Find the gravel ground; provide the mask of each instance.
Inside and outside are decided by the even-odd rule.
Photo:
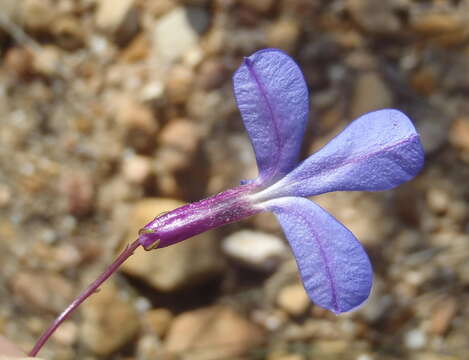
[[[311,120],[303,150],[305,155],[317,150],[356,116],[376,108],[393,107],[406,111],[420,131],[426,152],[426,165],[419,177],[395,190],[379,193],[333,193],[317,197],[318,202],[346,224],[365,245],[375,268],[375,285],[369,301],[359,311],[337,317],[312,305],[301,287],[293,257],[274,218],[266,213],[203,235],[184,243],[151,253],[139,252],[60,329],[40,354],[45,359],[183,359],[187,360],[256,359],[281,360],[465,360],[469,353],[469,256],[469,1],[465,0],[255,0],[0,0],[0,293],[0,332],[27,350],[54,317],[108,264],[146,221],[185,202],[201,199],[256,175],[254,158],[233,98],[231,76],[244,57],[264,47],[280,47],[297,60],[303,70],[311,93]]]

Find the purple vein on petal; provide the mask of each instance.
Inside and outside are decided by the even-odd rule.
[[[308,118],[309,104],[308,90],[302,72],[296,63],[285,53],[276,49],[265,49],[252,54],[249,58],[245,59],[233,76],[233,88],[236,101],[254,150],[260,176],[253,182],[265,188],[278,180],[297,166],[303,136]]]
[[[411,136],[383,147],[376,151],[362,154],[358,156],[351,157],[343,161],[330,161],[334,159],[334,154],[322,154],[322,150],[328,150],[327,145],[322,149],[305,160],[295,169],[281,180],[272,186],[254,195],[253,198],[257,201],[270,198],[289,195],[300,196],[312,196],[327,192],[345,190],[360,190],[377,191],[374,189],[366,189],[362,188],[356,189],[338,187],[328,188],[327,185],[321,187],[321,176],[328,173],[333,174],[337,170],[352,164],[364,163],[369,160],[388,153],[399,157],[412,166],[407,167],[399,166],[401,170],[407,174],[406,178],[398,183],[401,183],[410,179],[418,173],[423,165],[423,150],[420,144],[420,137],[417,133]],[[411,159],[414,163],[410,164],[408,159],[406,159],[403,153],[393,150],[411,145],[419,145],[414,150],[415,154],[422,158],[421,161],[415,162],[415,159]],[[305,182],[310,183],[314,177],[317,179],[312,189]],[[385,188],[388,189],[399,185],[395,184]],[[422,154],[418,154],[419,150]]]
[[[313,226],[309,220],[302,214],[296,211],[291,211],[291,213],[296,215],[297,217],[302,219],[309,229],[312,235],[313,240],[316,242],[324,264],[326,276],[330,284],[331,292],[331,299],[333,307],[336,312],[340,312],[337,300],[337,293],[335,280],[331,271],[330,266],[330,262],[323,248],[320,238],[316,233]]]
[[[370,292],[372,280],[372,271],[369,259],[365,251],[354,235],[342,224],[326,211],[312,201],[299,197],[284,197],[263,202],[260,206],[266,210],[273,212],[278,219],[295,256],[296,260],[305,289],[310,297],[317,305],[332,311],[337,314],[355,309],[367,299]]]
[[[407,143],[410,144],[416,140],[420,138],[419,135],[414,135],[410,137],[394,143],[382,148],[377,151],[368,153],[361,156],[353,157],[346,161],[339,163],[334,166],[328,167],[323,167],[322,170],[335,170],[343,166],[360,163],[369,159],[377,155],[384,154]],[[305,179],[305,175],[296,179],[291,185],[295,185],[296,183]],[[410,174],[407,170],[403,168],[403,170],[409,174],[409,175],[413,176],[416,174]]]
[[[281,154],[281,150],[283,146],[278,124],[278,121],[273,110],[273,108],[268,96],[268,93],[264,85],[257,74],[250,59],[246,57],[244,60],[247,68],[250,74],[254,80],[258,87],[261,95],[265,102],[268,109],[273,126],[274,130],[275,142],[277,146],[277,150],[274,155],[275,157],[274,163],[277,164],[275,168],[270,169],[266,180],[269,178],[273,178],[278,170],[278,165]]]

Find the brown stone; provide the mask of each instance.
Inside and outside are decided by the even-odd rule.
[[[367,71],[373,71],[377,69],[379,64],[378,61],[374,55],[368,52],[362,51],[355,51],[348,55],[345,59],[346,64],[352,68],[356,70]]]
[[[20,77],[26,77],[32,73],[33,67],[32,68],[33,60],[33,56],[29,50],[25,48],[17,47],[13,47],[6,52],[5,56],[4,63],[7,69],[12,71],[15,74]]]
[[[20,9],[20,16],[21,20],[25,27],[33,31],[43,31],[45,32],[49,30],[56,16],[56,12],[55,11],[56,7],[51,0],[25,0],[21,2]]]
[[[172,104],[180,104],[185,102],[193,90],[193,86],[195,78],[193,71],[188,67],[181,65],[177,65],[173,67],[168,76],[168,79],[166,85],[166,89],[167,95]]]
[[[449,138],[451,144],[456,147],[466,152],[469,152],[469,117],[458,117],[453,123],[450,129]]]
[[[107,282],[101,287],[99,292],[90,297],[81,307],[83,318],[80,330],[80,337],[86,347],[96,354],[103,356],[108,355],[122,347],[132,339],[136,334],[139,327],[138,314],[128,299],[121,295],[113,280]]]
[[[437,86],[437,81],[435,71],[430,67],[424,67],[413,74],[411,78],[411,83],[414,89],[419,93],[427,96],[433,93]]]
[[[378,73],[374,72],[365,72],[360,74],[356,81],[355,87],[353,93],[353,97],[351,107],[351,116],[353,119],[370,111],[390,107],[393,101],[393,97],[391,91]]]
[[[267,37],[267,44],[271,47],[278,48],[288,52],[292,52],[295,48],[300,34],[300,28],[298,22],[291,18],[286,18],[278,21],[274,23],[268,28]]]
[[[220,59],[212,58],[213,59],[208,59],[202,63],[198,72],[198,83],[202,89],[207,90],[212,90],[220,87],[224,83],[228,76],[227,68],[224,64]]]
[[[46,311],[51,311],[57,313],[63,310],[71,300],[74,292],[72,285],[63,277],[57,273],[47,272],[28,272],[24,271],[16,274],[10,283],[16,298],[23,303]]]
[[[222,269],[223,262],[218,254],[216,240],[211,232],[206,232],[178,244],[149,252],[139,248],[122,266],[122,271],[130,275],[138,277],[161,292],[171,292],[187,286],[193,286],[208,279],[219,273]],[[183,203],[177,200],[161,198],[148,198],[137,203],[128,222],[128,242],[133,241],[141,228],[155,217],[183,205]]]
[[[272,8],[275,2],[274,0],[258,0],[254,1],[250,0],[239,0],[241,4],[254,10],[260,13],[265,13],[269,12]]]
[[[393,33],[399,30],[400,24],[395,12],[393,12],[393,5],[391,1],[380,1],[378,2],[374,0],[346,0],[346,6],[355,21],[368,32],[379,34],[386,33]]]
[[[128,46],[124,49],[120,55],[120,59],[125,62],[132,63],[138,62],[143,60],[147,58],[151,45],[149,40],[147,36],[142,33],[134,38]]]
[[[432,313],[431,321],[430,332],[437,335],[443,335],[447,332],[451,325],[451,321],[452,321],[458,309],[458,305],[457,301],[453,298],[447,298],[437,303]]]
[[[148,132],[154,135],[158,127],[154,117],[150,109],[146,106],[131,98],[124,97],[126,98],[116,99],[117,111],[116,110],[117,117],[117,121],[129,130],[134,128],[138,130]]]
[[[440,35],[443,33],[453,32],[457,31],[461,28],[463,24],[459,16],[455,14],[451,13],[429,13],[427,14],[421,14],[417,15],[413,18],[412,23],[413,27],[416,31],[425,35]]]
[[[167,332],[172,322],[174,317],[172,313],[168,310],[163,308],[153,309],[144,314],[144,322],[153,333],[157,334],[160,338],[164,336]]]
[[[158,139],[162,145],[179,150],[187,154],[193,154],[197,148],[200,138],[200,132],[198,127],[192,122],[183,118],[171,120],[168,125],[163,128]]]
[[[350,351],[350,345],[347,341],[341,340],[325,340],[319,339],[313,342],[314,354],[320,359],[326,356],[330,356],[332,359],[337,358],[342,358],[346,353]]]
[[[443,189],[435,187],[431,187],[427,192],[426,196],[429,209],[436,214],[441,214],[445,213],[450,205],[451,201],[450,195]]]
[[[81,170],[75,170],[73,171],[69,171],[64,173],[60,181],[59,187],[66,200],[67,211],[71,214],[77,216],[83,216],[88,214],[93,210],[95,194],[94,187],[94,183],[91,174]]]
[[[288,313],[294,316],[298,316],[306,312],[307,309],[311,302],[311,301],[305,291],[304,287],[300,284],[293,284],[283,288],[278,295],[277,300],[277,304],[284,310]]]
[[[154,1],[140,0],[141,5],[143,5],[145,9],[145,13],[146,12],[151,14],[156,18],[160,17],[169,12],[177,6],[178,4],[176,0],[164,0]]]
[[[192,154],[188,154],[176,148],[168,147],[163,147],[156,152],[155,160],[157,171],[158,177],[162,177],[166,174],[172,176],[172,174],[178,171],[188,168],[192,162]],[[166,180],[161,179],[157,179],[158,182]],[[169,193],[165,193],[166,197]]]
[[[100,0],[96,16],[96,22],[97,26],[113,36],[114,40],[120,45],[127,43],[138,31],[139,27],[139,13],[137,8],[135,5],[135,0]]]
[[[171,198],[182,198],[182,192],[176,179],[174,175],[170,173],[166,172],[158,172],[158,176],[156,178],[156,184],[158,189],[158,193],[162,195],[160,196]],[[178,165],[178,170],[182,167]]]
[[[230,308],[225,306],[215,306],[184,313],[176,317],[173,322],[164,345],[167,352],[171,354],[183,354],[183,360],[216,360],[224,358],[236,358],[245,354],[250,349],[263,343],[264,339],[263,333],[260,328],[252,324],[246,319]]]
[[[55,20],[51,26],[51,30],[52,34],[56,37],[56,42],[62,47],[68,50],[74,50],[83,46],[85,41],[83,27],[79,19],[73,16],[62,16]]]
[[[268,356],[267,360],[304,360],[306,359],[305,356],[304,356],[300,354],[272,354]]]
[[[456,356],[429,352],[423,351],[425,352],[420,352],[416,354],[413,356],[413,360],[460,360],[464,358],[462,357]]]
[[[148,106],[137,101],[131,97],[122,96],[115,98],[112,110],[115,114],[117,122],[120,125],[128,144],[134,148],[139,152],[150,152],[154,147],[156,142],[155,139],[156,132],[158,129],[158,123],[150,108]]]
[[[0,184],[0,208],[5,207],[9,204],[12,198],[12,195],[9,187],[3,184]]]
[[[416,14],[411,20],[411,25],[416,33],[427,36],[429,40],[436,43],[441,46],[447,47],[451,47],[463,44],[467,42],[468,36],[467,25],[466,27],[467,20],[460,16],[464,11],[457,12],[439,13]]]

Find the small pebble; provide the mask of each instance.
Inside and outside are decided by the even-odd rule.
[[[55,17],[57,16],[56,8],[51,0],[25,0],[21,2],[20,13],[20,17],[24,25],[28,28],[33,31],[42,32],[42,31],[46,32],[50,30],[51,26],[54,22]]]
[[[197,148],[200,138],[200,132],[197,126],[192,122],[184,118],[178,118],[170,121],[168,125],[162,129],[159,136],[159,140],[162,145],[179,150],[186,154],[193,154]]]
[[[295,48],[301,31],[298,22],[293,19],[286,18],[278,21],[271,25],[268,30],[267,37],[267,42],[270,47],[279,48],[288,52],[292,52]]]
[[[193,86],[195,78],[193,71],[188,67],[182,65],[174,66],[169,74],[165,89],[168,97],[171,103],[176,104],[180,104],[185,102],[189,96],[190,92],[193,90]]]
[[[452,125],[450,129],[449,138],[451,144],[457,148],[469,153],[469,117],[460,117],[455,120]]]
[[[160,337],[164,336],[169,328],[174,317],[172,313],[169,310],[162,308],[158,309],[154,309],[149,311],[144,314],[144,322],[149,328],[152,332],[156,334]]]
[[[429,207],[433,212],[437,214],[441,214],[446,212],[450,204],[450,197],[446,192],[441,189],[437,188],[430,188],[427,194],[427,202]]]
[[[374,72],[366,72],[359,75],[358,79],[357,79],[353,93],[353,97],[351,105],[351,118],[355,119],[359,116],[370,111],[385,108],[391,107],[393,100],[393,96],[389,88],[380,75]]]
[[[241,230],[230,235],[223,241],[222,248],[225,253],[247,265],[249,265],[259,269],[269,269],[284,258],[287,247],[281,239],[273,235],[256,231],[245,230]]]
[[[427,339],[426,335],[425,334],[422,330],[418,329],[413,329],[406,333],[404,338],[405,346],[410,349],[413,350],[417,350],[422,348],[426,345]]]
[[[136,0],[102,0],[98,2],[98,9],[96,13],[96,24],[102,29],[111,34],[116,42],[121,45],[128,42],[137,32],[139,28],[139,13],[136,7]]]
[[[127,181],[131,183],[138,184],[143,184],[147,180],[150,175],[152,170],[151,159],[147,157],[143,156],[136,155],[124,158],[122,168],[123,174]]]
[[[456,313],[458,309],[457,301],[453,298],[448,298],[437,303],[431,317],[431,324],[430,329],[431,333],[438,335],[443,335],[447,332]]]
[[[30,51],[24,48],[17,47],[13,47],[6,52],[4,60],[6,68],[13,72],[20,77],[26,77],[32,73],[33,65],[33,56]]]
[[[64,346],[72,346],[76,342],[78,334],[78,328],[75,322],[68,320],[61,324],[61,325],[52,336],[52,339],[56,342]]]
[[[154,26],[153,35],[154,54],[155,58],[160,60],[164,64],[169,64],[180,58],[197,45],[200,35],[207,28],[209,21],[208,15],[203,8],[197,7],[178,7],[160,17]]]
[[[8,205],[11,199],[11,193],[9,189],[6,185],[0,184],[0,208]]]
[[[34,52],[34,57],[33,66],[35,71],[39,74],[46,76],[51,76],[59,74],[61,53],[57,47],[51,45],[42,47]]]
[[[304,287],[300,284],[293,284],[295,285],[290,285],[282,289],[278,295],[277,300],[277,304],[284,310],[288,313],[294,316],[298,316],[305,313],[311,302],[311,301],[305,291]]]

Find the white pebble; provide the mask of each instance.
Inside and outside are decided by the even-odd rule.
[[[222,250],[228,255],[248,265],[262,269],[269,269],[279,261],[287,252],[287,247],[281,239],[273,235],[256,231],[244,230],[233,233],[223,241]]]
[[[405,338],[405,344],[407,348],[415,350],[423,348],[425,346],[427,339],[425,334],[422,330],[418,329],[413,329],[406,333]]]

